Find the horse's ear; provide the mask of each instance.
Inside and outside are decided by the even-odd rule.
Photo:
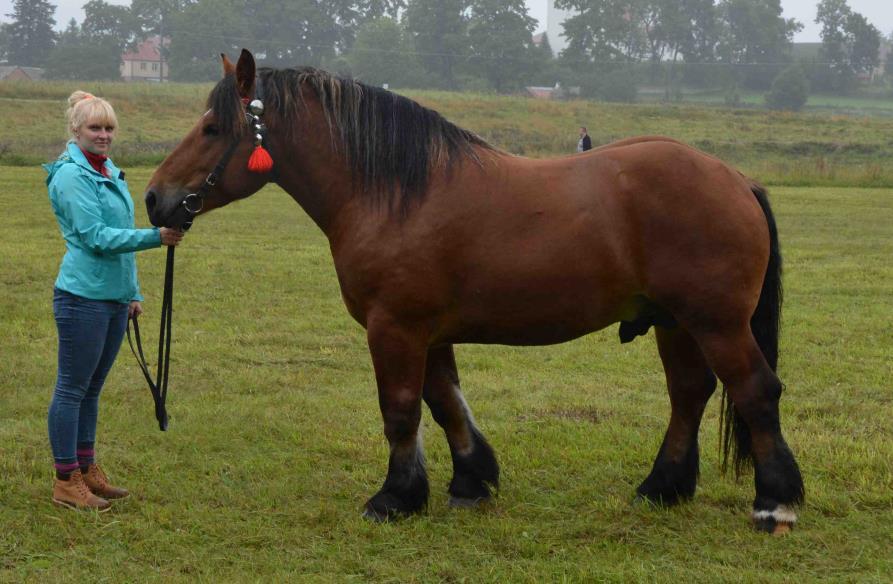
[[[256,68],[255,61],[252,53],[243,48],[240,57],[236,66],[236,71],[237,87],[242,98],[250,98],[253,92],[255,80]]]
[[[223,68],[223,77],[236,74],[236,67],[231,61],[226,54],[222,53],[220,54]]]

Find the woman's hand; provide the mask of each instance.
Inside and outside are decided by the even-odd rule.
[[[143,309],[140,301],[135,300],[130,302],[128,313],[129,318],[132,319],[136,318],[143,314]]]
[[[173,228],[161,227],[159,230],[160,232],[162,244],[167,246],[176,247],[182,241],[184,234],[182,231]]]

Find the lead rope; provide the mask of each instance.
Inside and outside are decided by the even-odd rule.
[[[172,330],[174,260],[175,246],[168,246],[164,285],[156,377],[153,382],[143,351],[138,320],[136,316],[128,320],[127,337],[131,349],[147,382],[155,404],[155,415],[161,431],[166,431],[168,424],[168,417],[165,405],[168,387]],[[130,325],[132,320],[136,345],[136,349],[131,336]]]
[[[127,337],[131,349],[147,382],[155,404],[155,414],[161,431],[166,431],[168,424],[168,417],[165,405],[168,387],[173,304],[174,246],[168,246],[163,297],[156,378],[153,382],[143,351],[137,316],[128,320]],[[255,99],[246,104],[249,118],[255,132],[254,141],[255,148],[248,162],[249,171],[257,173],[275,173],[274,162],[263,145],[266,132],[266,128],[261,119],[264,113],[262,83],[255,82]],[[183,232],[188,230],[192,223],[191,219],[201,212],[204,197],[210,189],[214,187],[227,166],[239,143],[234,141],[196,193],[187,195],[182,202],[190,218],[182,227]],[[133,324],[136,348],[132,339],[130,327],[131,320]]]

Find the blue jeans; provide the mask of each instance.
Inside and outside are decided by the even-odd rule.
[[[57,381],[48,414],[48,430],[53,455],[57,465],[77,462],[76,452],[78,444],[91,446],[95,439],[99,396],[106,377],[116,357],[126,331],[129,304],[90,300],[55,288],[53,306],[59,340]]]

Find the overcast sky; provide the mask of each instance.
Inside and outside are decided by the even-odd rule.
[[[794,38],[799,42],[820,42],[820,28],[814,22],[817,0],[782,0],[785,17],[793,17],[805,25],[804,30]],[[893,0],[848,0],[848,4],[853,10],[862,14],[886,36],[893,32]],[[68,21],[74,17],[79,23],[83,18],[82,6],[87,0],[50,0],[57,5],[56,18],[58,28],[64,28]],[[545,29],[545,24],[547,0],[526,0],[531,16],[540,22],[539,30]],[[0,0],[0,18],[5,21],[9,20],[5,15],[11,11],[12,0]],[[113,4],[129,4],[131,0],[106,0]]]

